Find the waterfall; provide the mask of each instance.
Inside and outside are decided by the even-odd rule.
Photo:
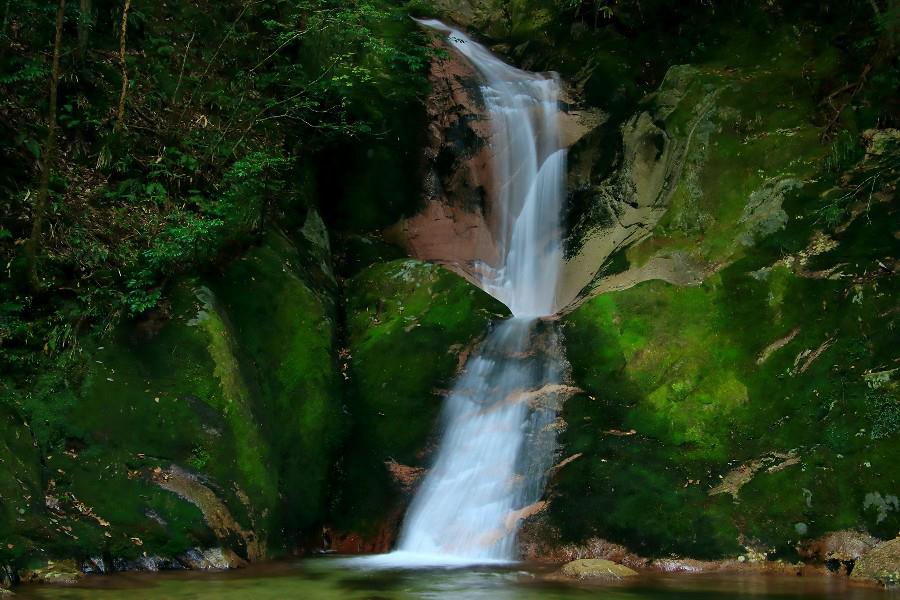
[[[492,152],[497,230],[493,232],[501,257],[498,265],[483,265],[481,287],[507,305],[514,316],[495,326],[468,362],[446,401],[442,416],[443,434],[435,459],[408,510],[395,552],[374,559],[382,564],[401,566],[479,563],[515,560],[515,536],[522,519],[537,508],[554,455],[556,403],[562,375],[556,331],[552,325],[537,318],[554,313],[561,261],[560,214],[564,193],[566,152],[561,146],[558,119],[559,82],[556,78],[530,73],[507,65],[481,45],[439,21],[429,20],[420,23],[447,34],[450,43],[473,64],[483,79],[482,90],[491,125],[490,147]]]

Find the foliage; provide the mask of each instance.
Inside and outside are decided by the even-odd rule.
[[[0,34],[0,195],[5,206],[0,217],[0,259],[6,270],[0,328],[4,363],[41,348],[58,321],[76,327],[80,334],[107,330],[119,317],[147,312],[166,298],[166,284],[173,276],[208,267],[256,241],[265,226],[288,210],[301,212],[316,200],[293,182],[298,172],[315,168],[317,155],[331,147],[369,143],[386,132],[385,116],[399,104],[415,100],[425,87],[424,71],[430,50],[415,24],[391,0],[323,1],[266,0],[133,5],[129,18],[126,52],[129,79],[124,130],[113,131],[119,90],[118,27],[122,5],[114,0],[67,4],[59,95],[59,160],[52,166],[51,205],[39,269],[49,294],[33,297],[18,289],[17,275],[22,242],[27,237],[46,122],[47,88],[55,6],[24,0],[6,14]],[[65,289],[70,310],[61,313],[57,291]],[[79,14],[82,6],[92,7],[90,14]]]

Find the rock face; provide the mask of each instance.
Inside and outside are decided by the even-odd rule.
[[[494,204],[496,200],[495,184],[492,171],[491,125],[480,87],[482,79],[475,69],[454,47],[437,38],[434,43],[445,55],[432,61],[430,73],[431,91],[426,103],[428,120],[425,158],[423,208],[416,214],[401,221],[389,230],[388,236],[404,246],[411,256],[442,264],[473,281],[477,281],[478,262],[495,265],[499,259],[492,235],[499,215]],[[570,100],[559,113],[565,146],[572,146],[603,122],[604,114],[597,110],[577,109]]]
[[[590,184],[590,208],[572,231],[570,269],[582,264],[600,268],[562,322],[575,385],[585,391],[565,404],[561,456],[581,456],[557,471],[551,485],[551,505],[540,521],[559,532],[562,544],[582,542],[595,535],[649,557],[673,553],[709,559],[735,555],[790,557],[827,533],[853,528],[880,539],[891,537],[900,526],[896,501],[900,473],[893,458],[900,451],[897,388],[890,330],[896,326],[892,297],[897,286],[896,217],[896,149],[843,164],[839,173],[825,168],[814,100],[791,76],[806,59],[798,42],[782,38],[777,45],[794,53],[770,58],[732,56],[728,70],[712,65],[673,68],[639,115],[625,122],[621,166],[599,184]],[[869,204],[852,190],[873,177],[881,178]],[[579,156],[572,159],[577,188]],[[598,250],[601,241],[614,251]]]
[[[634,577],[639,574],[635,571],[625,566],[608,560],[596,559],[580,559],[564,564],[558,573],[567,578],[582,580],[613,580]]]
[[[698,123],[709,115],[703,110],[696,110],[688,124],[686,135],[678,136],[666,132],[666,121],[672,117],[696,80],[696,70],[689,66],[671,69],[659,91],[648,100],[653,109],[635,115],[621,127],[621,165],[601,182],[596,184],[595,164],[608,149],[596,147],[602,136],[588,136],[573,148],[569,179],[570,194],[589,207],[571,226],[567,251],[570,257],[566,261],[560,295],[564,306],[584,297],[614,288],[616,284],[604,278],[602,270],[614,254],[647,238],[665,212],[682,172],[685,157],[695,139]],[[632,277],[631,285],[643,277],[649,279],[677,279],[688,270],[677,268],[666,269],[662,262]],[[678,279],[672,283],[695,282]]]
[[[392,231],[414,257],[446,264],[475,280],[473,273],[474,263],[481,259],[493,265],[497,260],[496,251],[490,234],[492,182],[490,140],[490,126],[480,88],[480,77],[473,67],[449,44],[436,40],[437,47],[448,55],[446,59],[437,58],[432,63],[430,77],[432,88],[426,103],[428,113],[427,142],[425,154],[424,208],[417,214],[400,222]]]
[[[896,538],[880,544],[857,560],[852,573],[853,578],[874,580],[888,587],[900,586],[900,538]]]
[[[4,550],[14,557],[45,554],[49,558],[107,556],[119,567],[166,568],[194,563],[214,566],[260,560],[301,543],[296,535],[324,518],[326,484],[340,433],[339,375],[336,362],[336,286],[330,271],[327,238],[315,235],[318,216],[311,212],[304,228],[293,241],[273,230],[260,244],[219,273],[185,279],[171,287],[165,307],[139,321],[123,323],[110,339],[83,349],[89,357],[79,386],[52,390],[57,395],[36,405],[24,397],[26,411],[44,406],[43,418],[32,417],[31,432],[11,417],[4,421],[0,439],[13,451],[0,465]],[[214,561],[202,556],[184,561],[174,558],[191,549],[219,547],[236,557]],[[36,461],[41,451],[48,479],[42,480]]]

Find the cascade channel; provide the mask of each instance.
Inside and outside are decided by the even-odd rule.
[[[442,414],[442,437],[433,463],[407,511],[395,552],[367,559],[370,564],[387,566],[446,565],[514,561],[516,534],[521,520],[537,508],[554,456],[557,393],[563,376],[562,357],[554,325],[540,318],[554,314],[561,260],[560,216],[565,185],[566,153],[561,144],[558,117],[559,79],[524,71],[506,64],[463,33],[432,19],[420,23],[447,35],[450,44],[473,64],[482,78],[482,93],[490,121],[496,231],[492,232],[501,258],[496,265],[481,265],[480,286],[508,306],[514,316],[494,326],[470,358],[447,399]]]

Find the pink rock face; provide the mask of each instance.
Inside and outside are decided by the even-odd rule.
[[[430,73],[432,89],[427,101],[429,124],[425,159],[424,206],[419,213],[396,224],[390,232],[414,257],[444,264],[476,283],[476,271],[479,261],[495,266],[499,257],[491,234],[492,218],[491,202],[496,196],[493,192],[489,141],[491,130],[489,119],[480,90],[480,78],[469,62],[450,45],[441,40],[434,43],[449,56],[433,60]]]
[[[435,45],[446,53],[445,58],[434,58],[430,70],[431,92],[426,102],[428,119],[427,143],[423,153],[424,173],[422,209],[416,214],[397,223],[387,231],[388,237],[403,246],[411,256],[444,265],[476,284],[481,264],[496,268],[501,259],[494,235],[501,227],[501,211],[497,209],[498,196],[491,167],[495,163],[491,143],[492,130],[490,116],[481,92],[482,78],[470,61],[444,39],[435,39]],[[606,118],[597,111],[561,111],[559,115],[563,146],[570,147]],[[569,107],[575,102],[564,93],[563,102]]]

